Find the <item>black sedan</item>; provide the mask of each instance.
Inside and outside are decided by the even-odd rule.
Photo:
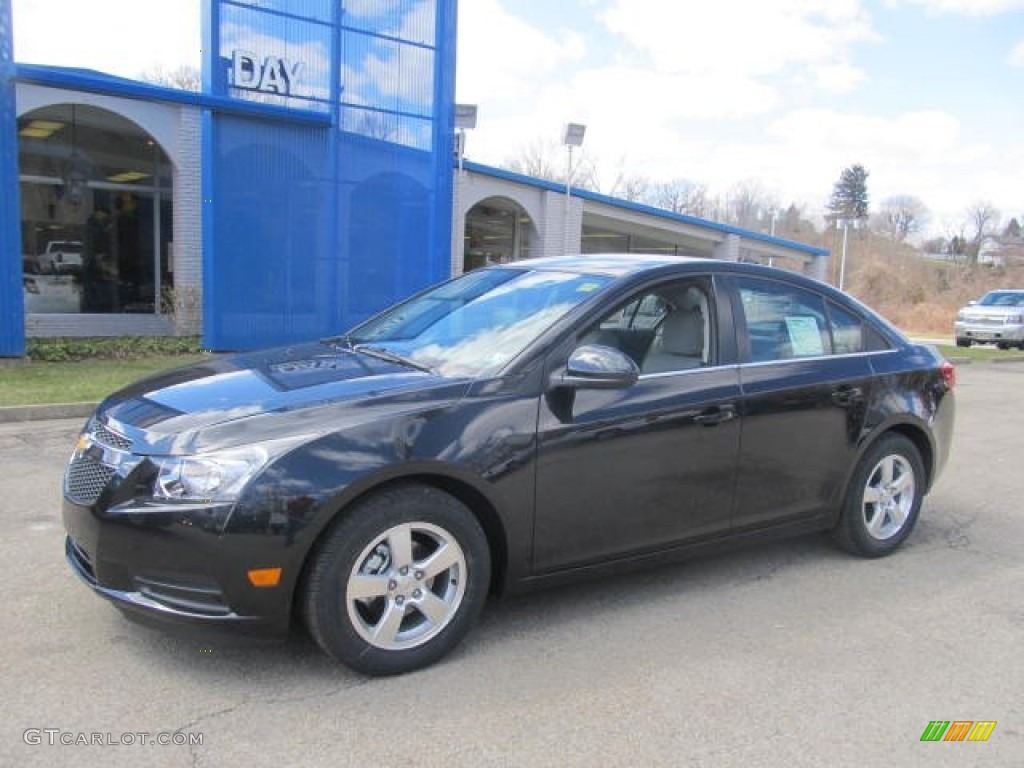
[[[339,336],[296,346],[221,358],[142,381],[109,397],[89,419],[67,468],[63,489],[67,560],[89,587],[138,619],[284,633],[297,617],[326,652],[365,674],[394,674],[425,666],[451,650],[476,621],[487,596],[678,557],[733,541],[827,529],[844,549],[869,558],[889,554],[910,535],[925,495],[948,459],[954,412],[954,369],[934,349],[914,344],[866,307],[821,283],[780,270],[720,261],[629,255],[532,260],[475,271],[430,289]]]

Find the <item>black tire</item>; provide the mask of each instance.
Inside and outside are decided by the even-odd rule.
[[[1010,347],[1009,343],[1003,342],[998,342],[996,346],[999,350],[1004,351],[1008,350]]]
[[[314,554],[301,598],[307,627],[314,640],[327,653],[357,671],[370,675],[389,675],[405,673],[432,664],[454,648],[477,620],[488,595],[491,569],[489,545],[480,524],[466,506],[448,494],[430,486],[404,485],[378,492],[365,499],[333,525]]]
[[[971,340],[967,338],[956,338],[956,346],[959,347],[969,348],[971,345]]]
[[[836,542],[847,551],[865,557],[877,557],[888,555],[902,544],[912,530],[918,517],[925,489],[926,480],[923,462],[916,447],[908,438],[891,433],[872,445],[862,457],[853,474],[844,500],[839,523],[833,532]]]

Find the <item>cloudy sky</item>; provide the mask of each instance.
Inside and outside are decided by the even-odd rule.
[[[723,193],[732,185],[754,179],[784,204],[793,201],[821,210],[842,168],[856,162],[867,166],[873,203],[898,193],[919,196],[933,213],[935,231],[959,218],[973,201],[991,201],[1008,217],[1024,214],[1024,97],[1024,0],[564,0],[459,0],[458,100],[480,105],[479,123],[468,139],[469,158],[497,165],[536,140],[557,141],[566,120],[588,125],[584,151],[609,179],[620,170],[659,181],[683,177]],[[81,66],[132,76],[155,64],[198,63],[199,0],[13,0],[17,60]]]
[[[793,200],[821,209],[843,167],[858,162],[870,170],[869,192],[876,203],[895,193],[921,197],[938,221],[959,217],[974,200],[992,200],[1007,218],[1024,210],[1024,0],[558,0],[463,0],[460,9],[458,99],[480,105],[479,127],[469,138],[468,155],[486,162],[499,161],[530,136],[556,136],[566,119],[588,124],[585,149],[603,168],[619,167],[656,179],[683,177],[722,191],[749,178],[759,181],[785,203]]]

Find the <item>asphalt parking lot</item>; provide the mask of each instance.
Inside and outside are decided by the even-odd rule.
[[[81,421],[49,421],[0,425],[1,557],[8,582],[0,621],[6,707],[0,739],[0,765],[9,766],[387,766],[905,766],[1024,765],[1024,503],[1024,365],[976,364],[959,368],[958,419],[953,459],[925,506],[918,527],[901,553],[875,562],[842,555],[822,536],[809,536],[634,575],[490,604],[477,630],[439,666],[401,678],[366,680],[327,660],[304,637],[271,647],[226,646],[174,638],[131,624],[79,583],[64,564],[58,481]],[[997,721],[988,742],[920,742],[932,720]],[[149,744],[193,738],[200,744]]]

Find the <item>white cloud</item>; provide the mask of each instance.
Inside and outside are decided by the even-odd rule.
[[[823,67],[845,71],[848,86],[853,68],[848,59],[853,43],[877,40],[867,15],[857,0],[718,0],[696,6],[690,3],[667,4],[660,0],[613,0],[601,18],[611,32],[625,39],[636,50],[646,55],[659,71],[698,73],[715,78],[723,73],[753,78],[802,72]]]
[[[1024,0],[889,0],[889,5],[893,6],[904,5],[914,5],[922,7],[929,13],[938,14],[947,13],[974,16],[980,16],[995,15],[1011,11],[1024,9]]]
[[[468,0],[460,3],[459,14],[457,88],[459,101],[483,104],[493,98],[529,100],[535,93],[538,81],[557,73],[559,67],[582,57],[585,45],[579,35],[570,31],[547,32],[531,25],[506,11],[499,0]],[[528,109],[528,101],[521,101],[519,107]]]
[[[846,62],[838,62],[830,65],[823,65],[814,69],[813,76],[816,86],[823,91],[834,93],[849,93],[865,82],[866,76],[862,70]]]
[[[912,194],[921,198],[938,214],[959,212],[965,199],[977,198],[1011,200],[1005,180],[997,183],[995,177],[984,176],[976,170],[997,166],[995,150],[989,146],[965,141],[959,120],[951,114],[940,111],[907,112],[890,118],[822,109],[804,109],[792,112],[770,124],[766,132],[774,147],[769,151],[785,163],[788,188],[802,189],[809,197],[816,189],[819,203],[824,201],[843,167],[855,163],[863,164],[870,172],[869,189],[875,203],[895,194]]]
[[[199,3],[194,1],[134,0],[130,4],[117,0],[90,0],[86,2],[57,2],[53,0],[14,0],[12,9],[15,34],[15,59],[20,62],[88,68],[127,77],[136,77],[155,66],[174,68],[184,63],[199,68],[201,43]]]

